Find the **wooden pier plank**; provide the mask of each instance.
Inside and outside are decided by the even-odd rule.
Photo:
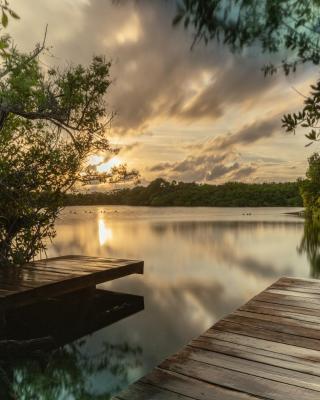
[[[146,377],[142,378],[140,382],[146,383],[162,389],[163,388],[176,393],[185,395],[198,400],[210,400],[214,399],[233,400],[253,400],[257,398],[246,393],[242,393],[230,388],[217,385],[205,379],[198,379],[189,374],[181,374],[169,369],[161,368],[156,368],[149,374]],[[140,397],[140,400],[145,399],[149,399],[149,397]],[[130,386],[128,391],[130,394]],[[121,399],[121,392],[120,397]]]
[[[236,355],[217,352],[207,348],[197,348],[189,346],[182,350],[178,355],[183,358],[197,361],[214,366],[219,367],[233,371],[244,372],[249,375],[255,376],[268,379],[275,381],[315,390],[319,392],[320,390],[320,379],[318,379],[313,375],[303,372],[290,368],[266,362],[268,359],[262,357],[258,360],[249,360],[245,358],[239,353]]]
[[[158,400],[193,400],[192,397],[179,394],[165,389],[156,387],[146,383],[138,382],[135,386],[128,391],[123,391],[119,397],[116,397],[117,400],[140,400],[142,395],[143,398],[147,396],[150,398],[155,398]]]
[[[203,400],[215,399],[232,400],[250,399],[283,400],[291,399],[315,400],[320,398],[320,281],[308,279],[286,278],[281,279],[234,312],[228,315],[199,337],[194,339],[181,350],[167,359],[147,375],[118,395],[115,399],[120,400],[192,399]]]
[[[65,257],[50,258],[33,262],[20,267],[10,267],[0,269],[0,308],[2,311],[6,309],[23,305],[31,304],[39,300],[60,295],[76,290],[80,290],[89,286],[93,287],[98,284],[120,278],[134,273],[143,274],[143,261],[96,257],[80,256],[63,256]]]
[[[227,343],[231,343],[237,345],[235,346],[244,345],[254,350],[258,349],[258,350],[262,349],[273,352],[279,357],[293,357],[297,358],[301,362],[314,363],[312,362],[320,363],[320,351],[300,347],[267,339],[264,339],[251,336],[247,336],[239,330],[235,333],[230,332],[226,331],[220,331],[216,329],[212,328],[199,337],[199,339],[206,338],[211,338],[226,341]]]
[[[240,311],[259,312],[257,313],[279,316],[283,316],[287,318],[291,318],[301,320],[318,323],[320,316],[320,310],[307,309],[303,308],[289,306],[277,304],[273,304],[262,302],[257,302],[253,301],[239,308]]]
[[[298,358],[289,355],[285,355],[262,349],[252,348],[248,346],[221,341],[213,338],[201,336],[199,339],[195,339],[190,345],[196,348],[208,350],[215,352],[249,360],[292,370],[306,373],[320,377],[320,367],[319,363],[313,362],[306,362]]]
[[[319,400],[319,392],[312,390],[299,387],[291,384],[279,382],[269,379],[248,374],[245,368],[241,372],[221,367],[190,359],[179,359],[170,358],[161,365],[162,368],[190,377],[210,383],[248,394],[267,399],[278,400],[288,400],[289,398],[309,400]]]

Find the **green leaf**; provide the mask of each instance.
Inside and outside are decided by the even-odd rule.
[[[176,15],[172,22],[173,27],[174,26],[178,25],[181,21],[183,17],[183,14],[179,14],[177,15]]]
[[[11,17],[15,19],[20,19],[19,15],[14,12],[14,11],[10,9],[8,10]]]
[[[7,14],[3,11],[2,12],[2,18],[1,22],[3,26],[3,27],[7,27],[8,23],[8,18]]]

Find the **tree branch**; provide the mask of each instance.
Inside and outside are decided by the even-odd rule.
[[[36,47],[31,55],[26,59],[22,65],[26,65],[38,56],[45,48],[45,44],[47,35],[48,25],[46,25],[44,37],[42,43],[39,47]],[[8,68],[1,73],[0,74],[0,79],[1,79],[7,75],[11,70],[12,69]]]

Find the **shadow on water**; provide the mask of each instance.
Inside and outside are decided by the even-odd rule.
[[[317,279],[320,279],[320,222],[311,218],[306,218],[304,228],[303,236],[297,250],[298,250],[299,254],[306,254],[308,261],[310,265],[310,277]]]
[[[52,299],[39,303],[14,310],[7,313],[5,327],[1,330],[0,347],[0,399],[43,399],[47,400],[54,399],[109,399],[112,395],[128,384],[130,368],[140,368],[142,349],[126,342],[114,344],[104,340],[96,348],[91,346],[89,338],[91,334],[144,309],[144,299],[140,296],[114,292],[98,289],[91,289]],[[99,379],[105,382],[99,386]],[[109,383],[106,388],[105,381]]]

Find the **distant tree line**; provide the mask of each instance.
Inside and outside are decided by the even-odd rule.
[[[175,181],[169,182],[159,177],[147,186],[139,186],[105,192],[101,192],[68,194],[65,199],[65,205],[121,205],[144,206],[192,206],[243,207],[248,206],[252,207],[275,206],[302,206],[302,199],[299,192],[299,182],[275,183],[250,184],[234,182],[226,183],[222,185],[214,185],[193,183],[177,182]]]

